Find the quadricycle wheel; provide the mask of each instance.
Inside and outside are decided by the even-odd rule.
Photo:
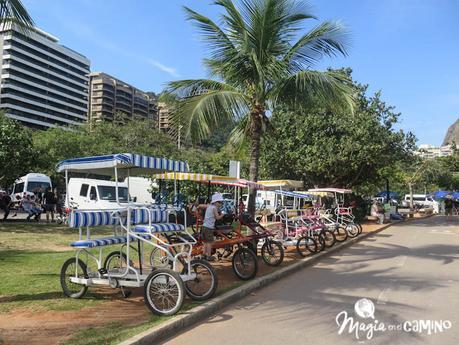
[[[156,269],[147,277],[144,283],[144,291],[145,303],[152,312],[154,314],[161,316],[168,316],[176,314],[180,309],[183,303],[185,295],[185,290],[183,282],[178,273],[175,272],[169,269]]]
[[[70,280],[72,278],[81,278],[88,279],[88,274],[86,265],[82,260],[74,258],[70,258],[62,265],[60,276],[60,280],[61,286],[65,296],[73,298],[80,298],[84,296],[88,290],[88,286],[86,285],[75,283]]]
[[[274,266],[272,267],[279,266],[283,262],[284,254],[284,249],[281,243],[277,241],[266,239],[261,248],[261,255],[264,262],[269,266]]]
[[[244,280],[249,280],[255,277],[257,273],[258,269],[258,263],[257,258],[255,254],[251,249],[245,247],[241,247],[233,254],[232,261],[232,267],[234,272],[239,279]]]
[[[191,273],[195,275],[194,279],[185,281],[184,284],[185,290],[188,296],[192,299],[197,301],[201,301],[209,299],[214,295],[217,289],[218,283],[217,275],[213,267],[207,261],[199,259],[195,259],[190,262]],[[188,269],[188,265],[185,264],[181,274],[187,274]]]
[[[306,257],[308,252],[313,254],[318,252],[319,251],[317,245],[317,244],[314,238],[307,236],[302,236],[297,240],[296,247],[297,251],[301,256]]]

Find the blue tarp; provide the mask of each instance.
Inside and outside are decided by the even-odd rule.
[[[309,199],[313,198],[313,196],[309,194],[304,194],[296,192],[285,191],[281,190],[275,190],[274,192],[277,194],[286,196],[299,198],[304,199]]]
[[[452,195],[453,192],[441,190],[437,190],[437,191],[430,193],[429,196],[433,197],[435,199],[443,199],[448,195]],[[455,192],[455,193],[459,195],[459,193]]]

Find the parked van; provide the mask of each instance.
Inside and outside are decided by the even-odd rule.
[[[16,202],[18,195],[21,199],[25,195],[31,195],[39,189],[44,193],[48,187],[52,187],[52,183],[50,177],[44,174],[38,173],[30,173],[17,179],[13,186],[13,189],[11,195],[12,202]]]
[[[429,207],[433,208],[433,212],[435,213],[439,213],[439,203],[433,199],[434,198],[428,196],[425,194],[413,194],[413,204],[425,207]],[[406,194],[404,198],[403,206],[409,207],[411,198],[410,199],[410,194]]]
[[[152,196],[152,188],[156,188],[159,186],[150,179],[141,177],[129,177],[124,180],[126,186],[129,181],[129,191],[131,199],[135,202],[143,204],[150,204],[155,202]]]
[[[116,200],[116,183],[112,181],[82,178],[70,178],[68,186],[69,200],[71,206],[82,210],[89,209],[115,209],[120,207]],[[126,183],[118,183],[118,192],[119,196],[118,198],[120,203],[128,203],[128,189]],[[66,201],[66,207],[68,207],[67,200]]]

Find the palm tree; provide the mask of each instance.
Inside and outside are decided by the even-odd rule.
[[[261,138],[264,130],[269,124],[269,114],[281,105],[294,108],[305,107],[313,100],[318,101],[325,105],[352,104],[352,90],[345,75],[335,71],[320,72],[311,69],[316,62],[324,56],[346,55],[346,34],[342,25],[337,22],[323,22],[308,32],[302,33],[304,21],[314,19],[305,4],[294,0],[241,0],[238,7],[230,0],[215,0],[214,4],[219,6],[224,10],[219,24],[185,6],[187,19],[193,21],[199,30],[210,52],[209,58],[203,61],[210,73],[210,79],[183,80],[171,82],[168,86],[168,92],[174,93],[180,100],[172,120],[181,124],[186,132],[181,134],[194,141],[199,141],[206,137],[216,128],[228,121],[234,121],[238,123],[233,135],[246,138],[249,146],[250,162],[249,177],[251,181],[258,181],[258,175]],[[254,214],[256,190],[252,190],[249,197],[249,211]]]
[[[12,23],[16,24],[20,28],[26,30],[34,27],[34,23],[32,19],[25,8],[20,0],[0,0],[0,25],[7,23]]]

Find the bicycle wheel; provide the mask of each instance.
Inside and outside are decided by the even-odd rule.
[[[118,269],[122,269],[126,268],[127,264],[127,257],[125,253],[119,251],[115,251],[108,254],[104,262],[103,268],[104,267],[107,271],[113,271]],[[131,262],[130,261],[132,267],[132,260]]]
[[[240,248],[233,254],[232,261],[232,267],[234,272],[239,279],[243,280],[247,280],[251,279],[256,276],[258,269],[258,265],[257,258],[255,254],[251,249],[247,248]]]
[[[320,234],[315,234],[312,236],[315,241],[317,245],[318,251],[322,251],[324,250],[326,246],[325,245],[325,241],[322,235]]]
[[[338,226],[336,226],[333,232],[334,232],[335,238],[337,242],[343,242],[347,239],[348,235],[348,234],[345,228],[340,225]]]
[[[318,252],[317,244],[313,238],[308,236],[301,236],[297,241],[296,245],[296,249],[299,254],[304,257],[306,257],[308,252],[312,253],[313,254]]]
[[[359,229],[357,225],[352,223],[350,223],[346,225],[346,230],[347,232],[349,237],[353,238],[359,235]]]
[[[84,296],[88,290],[88,286],[72,282],[70,279],[74,277],[79,278],[83,278],[88,279],[87,269],[86,265],[82,260],[74,258],[70,258],[62,265],[60,276],[60,280],[61,286],[65,296],[73,298],[80,298]]]
[[[214,269],[207,261],[199,259],[193,259],[190,263],[191,272],[197,276],[193,280],[189,280],[184,282],[185,291],[190,298],[197,301],[201,301],[206,300],[210,298],[215,294],[218,284],[217,275]],[[188,267],[186,264],[181,274],[187,274]]]
[[[321,236],[324,240],[325,246],[326,248],[330,248],[335,244],[336,240],[335,236],[332,231],[328,230],[324,230],[321,232]]]
[[[284,254],[284,249],[282,245],[277,241],[266,239],[264,243],[261,248],[261,255],[264,262],[269,266],[274,266],[272,267],[279,266],[283,262]]]
[[[144,292],[145,302],[147,306],[152,312],[154,314],[161,316],[168,316],[176,314],[180,309],[183,303],[185,294],[185,290],[183,282],[178,273],[168,269],[156,269],[146,279],[144,283]]]
[[[361,224],[359,223],[353,223],[358,226],[359,230],[359,234],[361,234],[363,230],[363,228]]]
[[[155,247],[152,251],[150,255],[150,264],[153,269],[157,269],[165,268],[172,269],[173,263],[171,259],[165,251],[157,247]]]

